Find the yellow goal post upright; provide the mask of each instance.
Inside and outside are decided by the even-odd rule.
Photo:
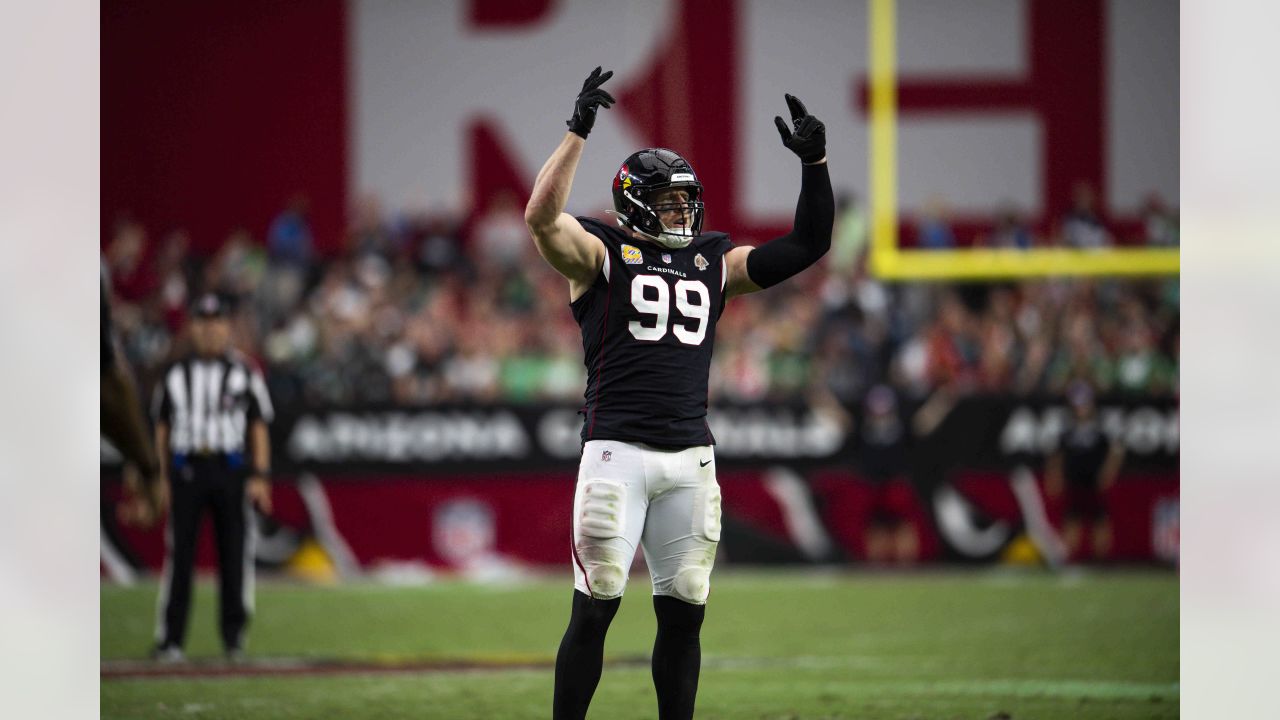
[[[1000,249],[985,248],[942,250],[901,249],[898,240],[896,21],[896,0],[869,0],[870,151],[869,180],[871,194],[871,269],[876,276],[889,280],[997,280],[1043,276],[1130,276],[1175,275],[1179,273],[1179,248],[1114,248],[1086,250],[1068,248]]]

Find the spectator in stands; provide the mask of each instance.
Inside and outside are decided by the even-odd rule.
[[[762,399],[768,391],[769,372],[762,344],[748,342],[742,335],[728,337],[718,328],[719,334],[715,356],[718,371],[712,374],[713,384],[710,393],[717,400],[736,402],[745,402]]]
[[[833,274],[844,275],[851,273],[856,265],[861,261],[866,250],[868,235],[868,225],[866,215],[860,205],[856,194],[852,192],[844,192],[837,199],[836,213],[830,250],[824,262]]]
[[[1178,216],[1168,209],[1159,195],[1153,193],[1146,201],[1143,212],[1144,244],[1154,247],[1177,247],[1180,243],[1180,232]]]
[[[528,255],[532,246],[527,227],[524,222],[521,206],[512,192],[502,192],[495,197],[488,208],[476,222],[473,232],[473,239],[478,255],[481,272],[492,270],[502,272],[515,269]]]
[[[106,250],[107,271],[111,279],[113,296],[118,300],[116,314],[122,317],[133,311],[126,306],[138,305],[148,299],[157,288],[155,274],[147,264],[147,252],[148,240],[147,233],[142,225],[130,219],[122,219],[116,223],[112,239]]]
[[[463,252],[462,220],[451,213],[442,211],[415,216],[406,224],[407,242],[413,255],[414,263],[421,274],[431,276],[461,271],[465,266],[466,258]]]
[[[1172,369],[1170,360],[1162,356],[1157,349],[1154,336],[1149,327],[1140,322],[1130,324],[1122,337],[1120,350],[1115,361],[1116,390],[1124,394],[1137,395],[1162,395],[1170,391]]]
[[[978,384],[981,389],[988,392],[1007,392],[1013,385],[1020,352],[1015,323],[1015,298],[1012,288],[997,286],[988,290],[987,306],[980,323],[981,358],[978,373]]]
[[[267,258],[261,245],[255,241],[246,229],[242,227],[233,231],[214,256],[206,265],[203,289],[233,298],[238,303],[254,295],[266,276],[267,268]]]
[[[1022,395],[1036,395],[1045,393],[1047,380],[1047,371],[1052,355],[1052,343],[1048,332],[1035,335],[1026,342],[1025,350],[1012,387],[1013,392]]]
[[[500,364],[491,352],[490,337],[479,333],[463,333],[457,340],[456,351],[443,362],[442,376],[446,397],[456,401],[491,401],[498,398],[500,389]]]
[[[918,228],[918,244],[920,248],[936,250],[950,249],[956,246],[956,240],[948,221],[948,213],[944,202],[938,197],[933,197],[925,205]]]
[[[185,316],[196,275],[195,267],[188,255],[190,238],[186,231],[180,229],[172,232],[166,236],[155,264],[155,273],[158,284],[157,299],[165,326],[170,333],[177,333],[185,324]]]
[[[479,242],[468,250],[458,212],[419,214],[400,224],[389,221],[372,200],[362,205],[350,231],[348,252],[319,262],[312,281],[293,264],[266,261],[262,246],[244,231],[237,231],[202,265],[191,258],[184,233],[168,234],[147,271],[146,232],[139,223],[120,222],[106,250],[107,262],[126,277],[124,293],[135,300],[118,304],[121,343],[130,361],[146,376],[167,358],[180,341],[174,334],[177,297],[219,288],[245,298],[252,310],[236,315],[236,343],[266,357],[272,391],[282,402],[358,403],[382,398],[405,405],[486,398],[516,401],[580,397],[583,371],[575,327],[564,336],[563,295],[557,276],[534,263],[522,274],[502,271],[502,200],[482,219],[492,257],[484,262]],[[719,323],[712,400],[753,400],[793,396],[823,387],[846,406],[856,406],[872,386],[885,382],[904,398],[924,399],[941,385],[960,392],[1060,393],[1075,378],[1102,388],[1141,394],[1177,392],[1178,282],[1037,280],[988,291],[987,301],[968,307],[959,294],[927,285],[886,285],[869,276],[863,263],[845,272],[829,267],[807,279],[810,289],[776,292],[729,305]],[[998,220],[1001,229],[1018,220]]]
[[[962,392],[971,391],[977,384],[981,345],[977,330],[977,323],[956,292],[948,290],[942,293],[938,304],[937,317],[927,334],[928,370],[929,383],[935,387],[946,386]]]
[[[1007,207],[999,211],[995,226],[990,238],[989,245],[995,248],[1027,250],[1031,248],[1035,243],[1030,229],[1014,207]]]
[[[291,199],[286,207],[272,222],[268,232],[267,243],[272,261],[279,264],[308,270],[314,258],[314,241],[308,218],[309,212],[309,202],[305,195],[298,194]]]
[[[347,236],[348,253],[355,257],[370,255],[377,255],[389,262],[396,258],[400,251],[400,239],[386,221],[378,199],[372,196],[367,196],[358,202],[354,212],[354,219]]]
[[[1110,246],[1112,242],[1112,237],[1096,211],[1096,194],[1093,186],[1085,182],[1080,182],[1075,186],[1072,206],[1063,219],[1061,225],[1062,243],[1069,247],[1084,249],[1093,249]]]
[[[549,353],[539,392],[539,399],[546,401],[577,401],[581,396],[586,379],[586,374],[578,348],[580,337],[578,328],[563,319],[563,314],[558,314],[559,321],[542,324],[546,337],[544,344]]]
[[[1097,336],[1094,319],[1086,312],[1077,310],[1065,320],[1059,341],[1059,347],[1049,367],[1047,389],[1054,393],[1065,392],[1071,381],[1083,381],[1095,388],[1109,391],[1113,382],[1113,370],[1111,359]]]

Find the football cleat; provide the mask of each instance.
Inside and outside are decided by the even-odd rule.
[[[170,665],[183,663],[186,659],[182,649],[174,645],[168,645],[154,648],[151,654],[151,659],[160,664]]]

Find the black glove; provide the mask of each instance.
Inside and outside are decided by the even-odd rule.
[[[785,146],[797,155],[803,163],[810,164],[818,162],[825,157],[825,125],[815,117],[809,114],[801,100],[787,93],[785,98],[789,108],[795,133],[788,129],[784,120],[779,116],[775,116],[775,123]]]
[[[613,75],[612,71],[602,73],[602,68],[598,65],[583,84],[583,88],[576,100],[573,115],[566,123],[570,131],[586,139],[595,122],[597,110],[600,106],[607,108],[611,107],[616,101],[609,93],[599,87]]]

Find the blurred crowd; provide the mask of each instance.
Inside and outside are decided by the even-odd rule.
[[[183,330],[188,302],[204,289],[222,292],[236,301],[235,344],[264,364],[277,405],[317,404],[577,401],[585,384],[580,333],[569,312],[568,284],[538,258],[526,231],[518,198],[503,195],[475,218],[454,211],[391,216],[370,200],[358,207],[342,253],[323,257],[315,250],[305,198],[297,198],[272,222],[264,238],[237,229],[211,255],[197,256],[183,230],[161,234],[125,218],[116,223],[104,251],[123,348],[147,387],[165,361],[186,349]],[[923,398],[939,387],[960,393],[1059,393],[1073,380],[1085,380],[1104,394],[1168,395],[1178,391],[1179,288],[1177,279],[1055,279],[961,286],[881,283],[866,273],[866,218],[853,198],[842,199],[831,251],[819,266],[778,287],[729,302],[718,326],[711,389],[713,400],[745,401],[806,396],[856,403],[874,386],[888,386],[905,398]],[[1070,245],[1095,246],[1109,239],[1097,216],[1077,217],[1074,209],[1059,228]],[[978,243],[1021,248],[1041,244],[1009,213]],[[1176,215],[1153,205],[1148,245],[1176,245]],[[949,230],[942,212],[918,223],[924,247],[946,247]]]
[[[1180,221],[1176,209],[1170,207],[1159,195],[1151,194],[1144,200],[1139,218],[1122,223],[1108,223],[1099,212],[1096,189],[1088,183],[1080,182],[1073,189],[1071,203],[1067,211],[1044,227],[1038,228],[1014,206],[1006,206],[998,210],[991,222],[982,219],[980,230],[958,231],[956,225],[973,225],[954,218],[944,198],[930,198],[911,221],[912,228],[903,238],[920,249],[941,250],[962,247],[1025,249],[1040,247],[1061,247],[1087,250],[1118,246],[1164,248],[1180,245]]]

